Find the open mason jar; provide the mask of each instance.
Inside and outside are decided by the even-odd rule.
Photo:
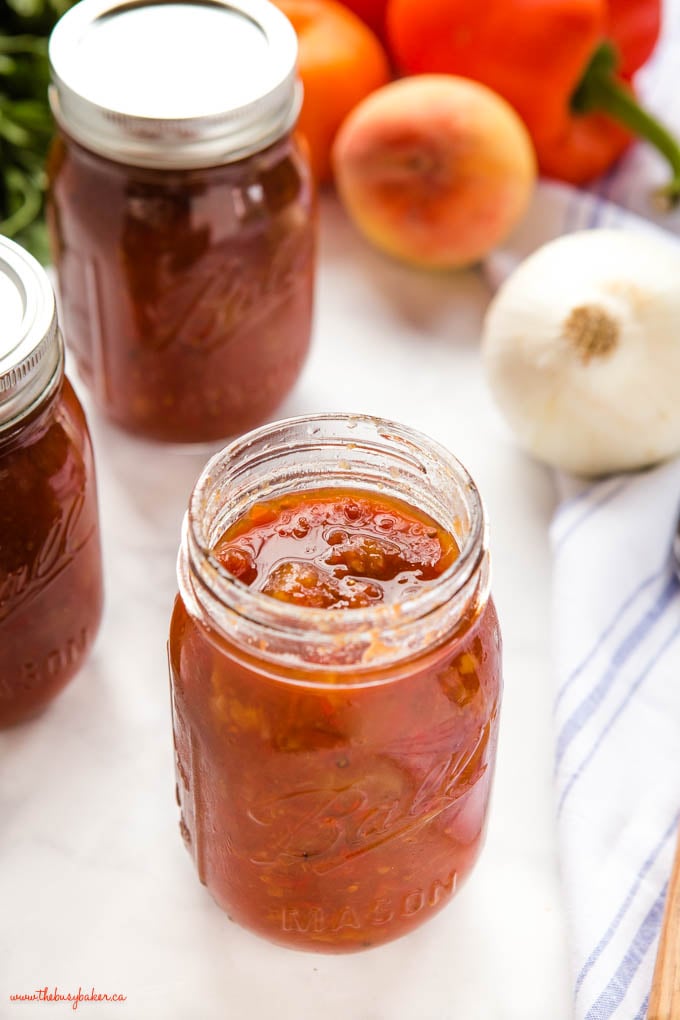
[[[57,321],[54,295],[45,272],[35,259],[9,239],[0,236],[0,305],[3,317],[0,338],[0,728],[22,722],[39,713],[81,668],[97,633],[102,610],[102,571],[94,462],[89,433],[83,410],[64,372],[64,348]]]
[[[208,463],[194,490],[184,524],[178,564],[179,589],[170,630],[169,651],[180,829],[203,882],[232,919],[265,937],[294,948],[345,952],[379,944],[408,932],[445,905],[472,868],[482,842],[495,757],[501,684],[500,638],[496,613],[489,595],[489,566],[483,509],[477,489],[462,465],[442,447],[404,426],[369,417],[329,414],[274,423],[238,439]],[[290,588],[258,590],[226,569],[216,549],[246,515],[265,523],[290,554],[292,535],[300,534],[300,557],[308,555],[315,516],[331,550],[326,562],[338,564],[338,548],[368,550],[396,586],[406,577],[403,600],[378,601],[368,567],[358,580],[336,569],[344,583],[359,584],[369,604],[343,609],[296,604]],[[458,554],[441,562],[426,585],[423,570],[402,573],[384,568],[400,537],[402,542],[429,541],[439,533]],[[272,506],[306,507],[304,528],[296,509],[283,528]],[[325,527],[330,514],[345,514],[346,530]],[[255,565],[263,554],[259,536],[251,542]]]
[[[60,130],[48,160],[48,221],[67,338],[79,371],[100,409],[121,427],[142,437],[172,443],[205,443],[237,434],[266,419],[292,388],[304,363],[311,335],[316,206],[307,162],[292,133],[300,109],[301,89],[296,74],[297,40],[292,26],[276,7],[264,0],[81,0],[59,20],[50,38],[51,105]]]

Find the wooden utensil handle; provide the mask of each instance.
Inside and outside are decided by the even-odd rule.
[[[646,1020],[680,1020],[680,833],[676,845],[674,861],[665,906]]]

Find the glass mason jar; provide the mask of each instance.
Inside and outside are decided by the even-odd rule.
[[[45,272],[34,259],[13,242],[0,237],[0,305],[4,311],[0,345],[0,727],[12,725],[35,715],[60,691],[82,665],[98,629],[102,607],[102,579],[95,477],[90,437],[81,405],[64,374],[63,344],[57,323],[54,296]]]
[[[200,0],[129,3],[125,0],[81,0],[57,24],[50,39],[51,105],[60,130],[48,159],[48,222],[61,299],[64,328],[79,371],[104,413],[126,430],[151,439],[174,443],[203,443],[234,435],[266,419],[291,389],[303,366],[310,341],[314,269],[315,205],[308,165],[292,133],[302,98],[295,71],[297,40],[289,21],[268,0]]]
[[[171,623],[169,649],[180,830],[204,884],[233,920],[269,939],[301,950],[352,951],[397,938],[429,918],[448,901],[472,868],[482,841],[495,756],[501,683],[500,638],[496,613],[489,595],[489,569],[483,509],[477,489],[462,465],[447,451],[411,429],[373,418],[334,414],[278,422],[238,439],[208,463],[194,490],[184,524],[178,564],[179,591]],[[433,585],[402,602],[329,612],[283,602],[246,586],[224,570],[211,551],[227,527],[253,505],[288,492],[315,489],[320,485],[396,497],[427,514],[456,538],[461,553]]]

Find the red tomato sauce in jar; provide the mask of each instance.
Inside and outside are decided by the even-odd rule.
[[[310,170],[293,132],[302,96],[295,71],[297,46],[293,27],[274,5],[236,0],[229,3],[127,3],[122,0],[82,0],[59,19],[50,38],[51,101],[59,132],[48,161],[48,223],[61,296],[65,333],[81,374],[101,410],[118,425],[139,436],[168,443],[206,443],[240,433],[268,417],[290,391],[305,361],[311,335],[316,213]]]
[[[63,343],[58,329],[54,295],[45,272],[31,256],[6,238],[0,238],[0,289],[3,311],[3,328],[0,334],[0,728],[16,724],[40,712],[81,667],[97,633],[102,609],[102,574],[95,475],[91,442],[83,410],[64,372]]]
[[[312,608],[346,609],[361,608],[381,602],[396,602],[409,597],[418,587],[440,576],[454,561],[459,551],[455,539],[428,517],[400,501],[384,499],[353,490],[312,490],[283,496],[278,500],[256,505],[224,534],[214,551],[215,557],[231,574],[273,598]]]
[[[203,881],[231,918],[267,938],[295,948],[329,951],[359,950],[401,936],[441,909],[467,876],[477,857],[483,836],[495,753],[500,693],[500,640],[493,602],[468,599],[447,633],[411,656],[405,643],[403,658],[383,664],[380,614],[397,615],[450,578],[467,554],[458,536],[427,513],[398,497],[347,486],[291,491],[268,500],[259,499],[233,521],[211,547],[211,559],[226,581],[287,612],[315,614],[293,660],[272,628],[270,656],[255,642],[244,647],[216,622],[198,618],[184,588],[175,606],[169,643],[181,831]],[[377,615],[362,662],[344,644],[343,630],[362,614]],[[323,620],[340,628],[323,651],[314,644],[313,628]]]
[[[48,405],[0,439],[0,726],[8,726],[34,716],[67,684],[83,663],[98,630],[102,609],[102,579],[97,506],[91,445],[83,411],[67,379]]]
[[[292,389],[306,359],[311,333],[314,260],[314,219],[308,174],[291,138],[258,156],[229,166],[179,172],[126,167],[88,152],[64,135],[56,140],[49,159],[51,236],[62,301],[64,325],[80,374],[103,411],[125,430],[163,442],[206,442],[239,433],[265,419]]]

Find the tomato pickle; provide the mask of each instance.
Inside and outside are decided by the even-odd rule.
[[[316,209],[308,161],[293,132],[300,105],[300,87],[295,74],[296,36],[286,18],[272,4],[170,3],[83,0],[60,19],[49,41],[52,73],[51,103],[59,129],[48,160],[49,194],[47,215],[66,336],[80,373],[100,410],[121,428],[141,437],[172,444],[210,443],[239,433],[265,420],[291,390],[305,363],[311,335],[315,257]],[[206,36],[200,47],[184,42],[202,30]],[[184,50],[180,75],[172,56]]]
[[[277,423],[244,437],[210,462],[191,497],[178,568],[180,590],[171,625],[169,647],[180,829],[203,883],[232,919],[268,939],[293,948],[331,952],[360,950],[404,935],[445,906],[470,872],[483,840],[495,755],[501,687],[500,634],[488,586],[488,558],[482,509],[474,484],[455,458],[415,432],[378,419],[333,415]],[[397,472],[388,485],[373,469],[375,461]],[[310,427],[320,445],[309,444]]]
[[[94,463],[88,428],[82,408],[63,370],[63,344],[57,328],[54,298],[45,273],[29,255],[5,239],[0,237],[0,288],[4,296],[5,328],[0,345],[0,728],[20,723],[39,713],[81,668],[97,633],[102,609],[102,572]],[[15,289],[17,301],[7,300],[10,286]]]
[[[459,551],[455,538],[439,527],[436,522],[399,500],[381,498],[356,490],[315,489],[283,496],[276,500],[257,504],[226,532],[213,551],[216,559],[237,579],[276,599],[314,608],[349,609],[402,600],[430,581],[437,579],[454,561]]]

